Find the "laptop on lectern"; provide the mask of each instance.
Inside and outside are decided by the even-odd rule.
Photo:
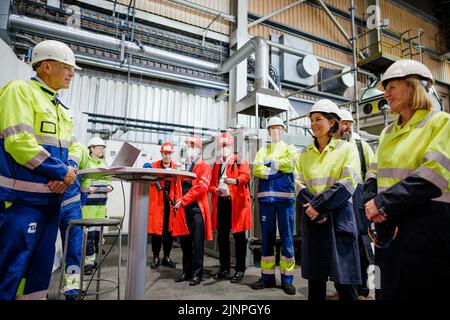
[[[135,147],[129,143],[128,142],[124,142],[121,147],[119,151],[113,161],[111,165],[111,167],[132,167],[136,161],[140,153],[140,149]]]

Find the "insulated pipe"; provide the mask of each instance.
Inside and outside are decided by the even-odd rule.
[[[9,18],[10,27],[35,33],[52,36],[62,39],[69,39],[76,43],[111,50],[120,51],[123,45],[127,53],[142,57],[153,59],[182,67],[196,69],[205,72],[217,74],[223,74],[228,72],[234,67],[254,53],[255,53],[255,89],[264,88],[268,88],[269,50],[267,43],[262,37],[255,37],[250,39],[247,43],[234,53],[225,61],[221,64],[210,62],[176,53],[144,45],[140,46],[134,43],[128,41],[122,42],[121,40],[108,36],[45,21],[11,14]]]

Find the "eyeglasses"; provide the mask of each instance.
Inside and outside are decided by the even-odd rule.
[[[396,238],[398,232],[398,228],[396,225],[395,229],[394,234],[386,243],[382,243],[379,239],[379,235],[376,231],[374,222],[373,224],[372,222],[370,226],[368,229],[368,235],[376,247],[382,249],[386,249],[390,247],[392,243]]]
[[[65,63],[53,60],[49,60],[52,62],[61,66],[64,70],[69,71],[74,71],[74,67],[66,64]]]

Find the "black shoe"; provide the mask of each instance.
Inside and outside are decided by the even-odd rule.
[[[152,268],[150,269],[156,269],[160,264],[160,262],[159,257],[155,256],[153,259],[153,260],[150,267]]]
[[[189,284],[191,286],[197,286],[202,281],[201,277],[197,276],[194,276],[191,280]]]
[[[170,268],[174,268],[176,267],[176,263],[167,256],[165,256],[162,261],[161,264],[163,266],[169,267]]]
[[[187,275],[184,273],[182,273],[182,274],[178,276],[175,280],[175,282],[181,282],[190,280],[192,277],[188,275]]]
[[[229,282],[233,283],[237,283],[241,282],[244,276],[244,272],[239,271],[237,272],[233,275],[233,276],[231,281]]]
[[[259,290],[261,289],[275,287],[276,285],[275,281],[271,282],[266,282],[261,279],[258,280],[258,281],[251,284],[251,288],[254,290]]]
[[[291,284],[286,283],[282,283],[282,288],[285,293],[289,295],[295,295],[296,293],[296,288]]]
[[[222,279],[226,278],[229,274],[229,271],[227,270],[220,270],[215,274],[214,274],[213,278],[216,280]]]
[[[92,275],[94,270],[94,265],[92,265],[88,264],[90,265],[85,265],[84,270],[84,275]]]

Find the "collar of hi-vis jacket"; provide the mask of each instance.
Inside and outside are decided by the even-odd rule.
[[[47,85],[45,83],[43,80],[36,76],[32,78],[31,77],[30,85],[40,89],[47,94],[53,99],[58,98],[58,93],[57,91],[52,89]]]
[[[31,79],[29,83],[32,87],[40,89],[43,92],[47,94],[52,102],[55,101],[60,105],[66,109],[70,109],[62,103],[59,93],[55,90],[49,87],[42,79],[37,76],[36,76],[32,78]]]
[[[326,147],[324,148],[323,153],[327,152],[329,149],[330,151],[336,149],[337,145],[340,143],[345,143],[345,141],[336,139],[337,138],[332,137],[330,141]],[[315,143],[314,142],[307,146],[308,150],[312,150],[315,152],[320,153],[316,146],[315,147]]]
[[[400,124],[399,123],[400,119],[400,115],[398,118],[386,131],[386,133],[389,133],[395,136],[402,134],[409,131],[413,129],[419,124],[420,124],[427,115],[433,111],[420,109],[421,110],[416,110],[412,117],[410,119],[405,125],[402,129]]]

